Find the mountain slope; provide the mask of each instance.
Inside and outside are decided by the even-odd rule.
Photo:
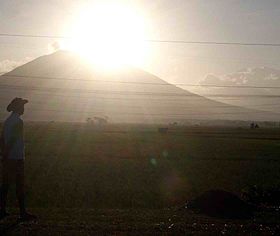
[[[167,83],[159,78],[142,70],[130,67],[116,71],[106,72],[97,69],[72,53],[64,51],[59,51],[55,53],[40,57],[0,77],[1,107],[5,108],[10,99],[17,96],[26,98],[30,100],[30,104],[27,105],[26,119],[35,120],[83,121],[90,117],[98,116],[101,117],[108,117],[110,121],[117,122],[178,122],[190,119],[219,119],[242,120],[273,120],[278,118],[274,113],[267,113],[228,105],[210,100]]]

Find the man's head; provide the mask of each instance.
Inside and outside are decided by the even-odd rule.
[[[24,114],[24,106],[27,102],[28,104],[28,100],[20,98],[14,98],[7,107],[7,111],[10,112],[14,112],[20,115]]]

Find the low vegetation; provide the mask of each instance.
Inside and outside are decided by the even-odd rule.
[[[159,133],[157,127],[152,126],[120,125],[113,125],[102,127],[97,127],[84,124],[50,123],[28,123],[25,128],[26,144],[26,176],[28,205],[34,207],[134,208],[158,208],[182,205],[188,200],[210,189],[223,189],[241,196],[243,191],[253,186],[257,186],[261,188],[273,188],[280,185],[279,138],[280,140],[279,130],[269,129],[254,130],[229,128],[201,128],[177,127],[169,129],[167,133]]]

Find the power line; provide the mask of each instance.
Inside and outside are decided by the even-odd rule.
[[[259,97],[276,98],[280,98],[280,95],[275,95],[253,94],[252,95],[246,94],[231,94],[233,95],[225,94],[205,94],[201,95],[190,93],[191,94],[179,93],[163,93],[149,92],[127,91],[122,91],[104,90],[100,90],[78,89],[67,88],[49,87],[45,87],[27,86],[5,85],[0,85],[0,89],[5,89],[3,90],[11,89],[16,90],[39,91],[43,91],[49,93],[57,93],[61,92],[74,93],[79,93],[102,94],[114,95],[133,96],[140,96],[173,97],[198,97],[202,98],[209,97],[216,97],[220,98],[227,97],[233,98],[231,97]]]
[[[213,62],[213,60],[224,61],[228,61],[232,62],[239,63],[242,61],[244,61],[252,63],[252,62],[257,63],[267,64],[273,66],[279,66],[279,63],[275,63],[275,61],[269,60],[270,61],[262,59],[257,60],[254,58],[234,58],[216,57],[209,57],[191,56],[177,55],[177,57],[181,57],[191,59],[199,59],[200,61],[200,62],[204,60],[208,60],[208,63],[210,60],[212,64]],[[42,50],[47,48],[45,46],[31,47],[26,47],[21,45],[17,45],[18,46],[12,46],[13,48],[17,47],[15,48],[30,50]],[[0,42],[0,46],[12,45],[16,45],[15,44],[8,43],[4,43]]]
[[[43,91],[49,93],[57,93],[61,92],[74,93],[79,93],[100,94],[116,95],[135,96],[151,96],[172,97],[198,97],[202,98],[207,97],[258,97],[269,97],[273,98],[280,97],[280,95],[269,95],[257,94],[253,95],[243,94],[235,94],[231,95],[227,94],[207,94],[201,95],[195,94],[189,93],[191,94],[179,93],[162,93],[150,92],[128,91],[100,90],[78,89],[67,88],[49,87],[24,86],[10,85],[0,85],[0,89],[5,89],[3,90],[10,89],[17,90],[38,91]]]
[[[51,96],[57,97],[74,98],[84,99],[91,100],[101,99],[102,100],[127,100],[128,103],[131,100],[139,100],[137,101],[147,100],[144,98],[129,98],[129,101],[127,98],[119,97],[87,97],[76,95],[78,96],[59,94],[52,94]],[[244,108],[244,106],[253,107],[274,106],[280,106],[280,103],[271,103],[257,104],[253,104],[241,105],[243,106],[232,104],[223,103],[220,105],[215,105],[210,107],[212,108],[223,107],[227,108],[229,106],[237,108]],[[179,108],[189,108],[189,106],[192,106],[196,104],[190,103],[179,104],[178,101],[184,101],[186,100],[170,99],[165,99],[164,98],[164,102],[176,102],[176,104],[160,104],[156,106],[161,107],[167,107],[168,105],[174,107]],[[66,100],[57,100],[40,101],[35,99],[34,101],[33,96],[49,96],[49,94],[41,93],[36,93],[31,95],[32,99],[31,103],[44,104],[49,104],[49,102],[56,105],[60,105],[61,102],[66,102]],[[5,99],[11,99],[15,96],[1,96],[0,94],[0,98]],[[162,102],[163,100],[162,99],[158,99],[146,98],[150,101],[157,101]],[[138,106],[132,105],[134,106],[130,106],[134,108],[138,107],[142,107],[143,106]],[[209,107],[209,104],[207,104],[202,107]],[[211,100],[211,102],[220,102],[215,100]],[[126,105],[122,103],[121,106],[123,106],[127,107]],[[206,98],[205,102],[210,102]],[[230,100],[232,99],[226,99],[226,98],[223,100]],[[235,99],[233,98],[232,100],[238,100],[240,99]],[[200,95],[198,98],[202,99],[201,98]],[[69,103],[69,100],[67,100],[67,103]],[[203,102],[205,100],[203,100],[199,102]],[[149,105],[149,103],[147,104],[144,105]],[[202,104],[200,104],[201,108]]]
[[[104,80],[86,79],[73,79],[62,77],[56,77],[40,76],[36,76],[18,75],[13,75],[7,74],[9,75],[2,75],[2,77],[22,78],[31,79],[50,80],[60,80],[71,81],[80,82],[78,81],[85,82],[91,82],[110,83],[114,83],[133,84],[138,84],[157,85],[161,85],[168,86],[175,85],[177,84],[159,83],[142,82],[132,81],[127,81],[109,80]]]
[[[129,99],[125,97],[96,97],[96,94],[94,97],[90,96],[92,97],[86,96],[88,97],[77,95],[71,95],[59,94],[51,93],[51,97],[55,97],[76,98],[88,100],[96,99],[109,100],[124,100],[129,101],[134,100],[132,101],[138,100],[139,101],[145,100],[162,102],[163,101],[162,98],[150,98],[152,97],[147,98],[143,97],[139,98],[132,98],[130,97]],[[36,94],[33,93],[32,95],[49,96],[50,96],[49,92],[47,91],[39,91],[39,92],[35,90]],[[181,100],[175,99],[166,99],[165,97],[164,101],[173,101],[171,102],[186,101],[181,98],[179,99]],[[200,99],[203,97],[199,96],[196,96],[192,97],[188,97],[188,99]],[[238,99],[226,99],[229,100],[240,100]],[[205,100],[201,100],[204,102],[209,101]],[[3,88],[6,89],[8,88]],[[44,93],[39,93],[42,92]],[[1,86],[0,88],[1,90]]]
[[[109,118],[113,118],[116,116],[143,116],[147,118],[150,117],[158,117],[161,119],[171,118],[184,119],[193,119],[197,120],[197,118],[189,117],[192,116],[207,117],[217,115],[232,115],[253,114],[261,114],[266,112],[264,111],[240,112],[231,112],[209,113],[183,113],[179,114],[173,113],[174,114],[154,113],[146,113],[134,112],[136,113],[130,112],[119,112],[97,111],[92,111],[72,110],[68,110],[46,109],[41,109],[31,108],[29,112],[29,113],[36,112],[44,112],[67,113],[71,113],[77,115],[94,114],[92,115],[99,116],[109,116]],[[0,113],[4,114],[4,111]]]
[[[197,87],[204,87],[225,88],[231,88],[252,89],[280,89],[280,86],[264,86],[244,85],[227,85],[207,84],[202,84],[182,83],[167,83],[169,82],[163,83],[142,82],[134,81],[130,81],[110,80],[105,80],[85,79],[73,79],[62,77],[58,77],[38,76],[18,75],[2,75],[2,77],[11,78],[20,78],[29,79],[50,80],[60,80],[64,81],[87,82],[111,83],[130,84],[148,85],[163,86],[176,86]]]
[[[179,54],[176,54],[176,56],[181,58],[188,59],[193,59],[191,60],[197,59],[195,60],[199,59],[201,63],[204,60],[206,60],[208,64],[209,62],[213,63],[213,60],[225,62],[223,61],[230,61],[232,64],[232,62],[239,63],[242,61],[248,62],[251,63],[258,63],[267,64],[275,66],[279,66],[279,63],[275,63],[275,60],[269,60],[262,58],[244,58],[246,57],[241,58],[237,58],[219,57],[215,57],[211,56],[207,57],[203,56],[191,56]]]
[[[84,97],[86,96],[74,95],[56,94],[52,93],[50,97],[55,97],[76,98],[88,100],[99,100],[97,99],[104,100],[109,100],[113,101],[117,100],[121,100],[125,102],[134,101],[147,101],[145,100],[156,102],[177,102],[175,103],[188,101],[192,98],[192,101],[199,99],[200,99],[199,103],[200,102],[209,102],[209,100],[205,99],[206,100],[201,100],[202,97],[200,96],[189,97],[184,100],[184,98],[172,98],[174,99],[167,98],[169,99],[163,98],[165,99],[159,98],[150,98],[152,97],[147,98],[143,97],[139,98],[133,98],[129,97],[129,99],[125,97],[103,97],[97,96],[95,95],[94,97],[90,96]],[[45,92],[41,93],[35,90],[36,94],[32,93],[32,96],[47,96],[49,99],[50,94],[47,93],[49,92]],[[243,98],[223,98],[223,101],[230,101],[235,100],[239,101]],[[215,100],[211,100],[211,102],[220,102]],[[234,106],[235,105],[229,104],[226,105]],[[189,105],[193,105],[195,104],[191,104]]]
[[[39,38],[56,39],[70,39],[74,37],[66,36],[50,35],[41,35],[25,34],[12,34],[4,33],[0,33],[0,36],[3,37],[15,37],[32,38]]]
[[[207,112],[203,114],[204,113],[182,113],[178,114],[174,113],[170,114],[160,113],[141,113],[137,112],[135,113],[125,112],[121,112],[115,113],[103,111],[94,111],[74,110],[66,110],[46,109],[41,109],[31,108],[31,111],[44,111],[51,112],[74,113],[78,115],[79,114],[89,114],[91,113],[96,114],[100,114],[100,113],[108,115],[110,115],[108,114],[120,116],[127,115],[134,115],[153,116],[170,116],[174,117],[179,116],[184,116],[197,115],[201,116],[218,115],[225,115],[244,114],[250,114],[265,113],[264,111],[236,112],[225,112],[215,113]]]
[[[170,114],[160,113],[141,113],[137,112],[135,113],[119,112],[119,109],[117,113],[116,113],[104,110],[100,111],[91,111],[79,110],[75,110],[69,109],[71,110],[49,109],[41,109],[29,107],[30,110],[31,108],[31,111],[36,111],[59,112],[66,113],[87,114],[101,114],[99,113],[110,115],[108,114],[119,115],[134,115],[155,116],[162,116],[166,117],[166,116],[170,117],[185,116],[191,116],[197,115],[201,116],[218,115],[224,115],[245,114],[251,114],[264,113],[267,111],[250,111],[242,112],[244,111],[238,112],[209,112],[193,113],[187,112],[189,113],[180,113],[178,114],[174,113]],[[231,107],[231,109],[245,109],[242,107]],[[45,102],[35,102],[35,104],[48,104]],[[231,106],[229,105],[223,105],[219,106],[216,106],[217,107]],[[273,105],[279,105],[277,104],[270,104]],[[127,105],[123,107],[127,108]],[[269,105],[267,104],[261,104],[264,105]],[[212,108],[215,107],[214,105],[213,107],[209,106]],[[121,107],[122,106],[118,107],[121,108]],[[138,106],[138,107],[142,108],[139,106]]]
[[[242,106],[229,104],[213,105],[209,106],[209,104],[204,105],[200,103],[199,107],[216,108],[237,109],[242,109],[248,107],[259,107],[261,108],[265,106],[273,107],[277,106],[280,107],[280,103],[265,103],[263,104],[244,105]],[[194,106],[196,104],[168,104],[164,103],[166,104],[160,104],[156,106],[159,108],[165,108],[169,107],[176,108],[184,108],[185,110],[189,110],[196,109],[196,106],[195,108],[191,108],[190,106]],[[53,96],[65,97],[70,98],[68,97],[82,98],[90,100],[94,100],[98,99],[105,100],[128,100],[125,98],[117,98],[111,97],[113,98],[103,97],[85,97],[66,95],[65,96],[56,94]],[[32,99],[31,99],[30,103],[32,104],[49,105],[53,104],[54,105],[59,105],[64,102],[65,102],[72,104],[74,104],[70,101],[63,100],[61,101],[56,101],[58,100],[50,101],[40,101]],[[134,108],[143,108],[143,106],[139,105],[140,104],[134,105],[129,105],[121,103],[119,107]],[[178,102],[178,100],[166,100],[165,98],[164,102]],[[161,102],[163,100],[153,99],[149,99],[149,101],[159,101]],[[31,94],[34,95],[39,95],[48,96],[47,94]],[[5,99],[7,99],[7,96],[0,96],[0,98]],[[140,99],[133,99],[136,100],[143,100],[142,98]],[[149,106],[149,102],[148,104],[145,103],[146,106]],[[91,105],[96,106],[96,103]],[[11,101],[7,101],[6,103],[10,102]]]
[[[186,44],[192,44],[211,45],[223,45],[242,46],[263,46],[276,47],[280,47],[280,44],[278,43],[253,43],[235,42],[226,42],[208,41],[194,41],[176,40],[144,40],[153,43],[167,43]]]
[[[276,47],[280,47],[280,43],[257,43],[237,42],[229,42],[209,41],[196,41],[176,40],[167,40],[149,39],[145,39],[144,41],[152,43],[164,43],[183,44],[192,44],[211,45],[224,45],[243,46],[263,46]],[[72,39],[76,37],[67,36],[51,35],[45,35],[25,34],[16,34],[0,33],[1,38],[2,37],[15,37],[34,38],[38,38],[57,39]]]
[[[173,104],[158,104],[160,105],[156,105],[157,108],[165,109],[168,108],[181,108],[188,111],[191,110],[197,110],[197,107],[193,106],[196,104],[175,105]],[[58,106],[65,103],[62,102],[67,102],[69,106],[69,102],[70,101],[49,101],[45,102],[41,101],[37,101],[33,99],[30,102],[30,104],[42,105],[53,106]],[[127,108],[140,109],[144,108],[148,109],[152,108],[153,109],[155,108],[155,105],[152,107],[145,103],[145,108],[143,105],[139,104],[135,105],[125,104],[119,104],[119,108],[117,109],[123,108]],[[215,105],[211,106],[207,105],[201,105],[198,107],[215,108],[234,109],[245,109],[242,107],[231,105],[225,104],[223,105]],[[91,107],[95,107],[93,108],[100,107],[100,103],[99,105],[98,107],[96,104],[91,104]],[[111,105],[105,106],[107,105],[102,104],[101,107],[106,108],[107,108]],[[80,102],[76,103],[78,103],[74,105],[80,105]],[[8,104],[9,101],[5,102]],[[73,107],[73,103],[70,103],[72,105]],[[279,105],[280,107],[280,104],[278,104]]]
[[[267,111],[255,111],[235,112],[211,112],[191,113],[173,113],[169,114],[163,113],[152,113],[146,112],[148,113],[138,112],[113,112],[104,110],[100,111],[92,111],[67,109],[69,110],[63,109],[43,109],[33,108],[27,107],[27,109],[30,109],[32,113],[33,111],[38,112],[51,112],[70,113],[74,113],[78,115],[83,114],[95,114],[97,115],[101,113],[101,114],[122,116],[125,115],[130,115],[135,116],[139,115],[146,116],[160,116],[167,117],[188,116],[193,116],[197,115],[201,116],[218,115],[225,115],[246,114],[253,114],[264,113]]]

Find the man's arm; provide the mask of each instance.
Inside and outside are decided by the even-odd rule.
[[[6,143],[4,141],[3,158],[3,159],[7,159],[9,154],[17,140],[21,137],[23,136],[23,122],[20,122],[13,126],[12,133],[9,139]]]
[[[2,155],[3,155],[5,146],[4,135],[3,129],[2,128],[0,139],[0,150]]]

